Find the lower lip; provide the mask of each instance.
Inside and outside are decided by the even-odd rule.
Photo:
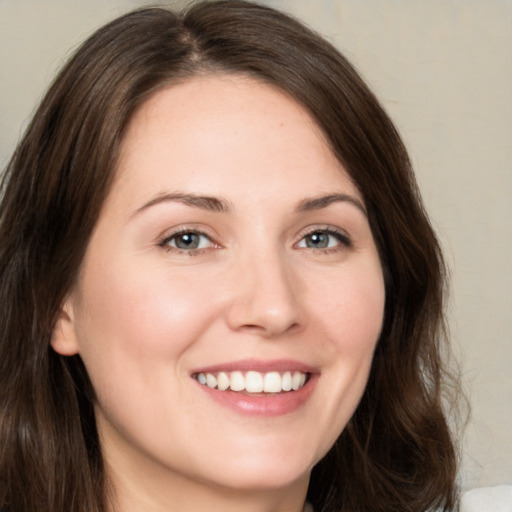
[[[258,395],[250,395],[240,392],[228,391],[222,391],[203,385],[196,381],[198,386],[213,400],[220,404],[241,414],[252,416],[269,417],[281,416],[292,413],[302,407],[307,401],[311,395],[318,379],[318,375],[311,375],[303,387],[296,391],[283,392],[278,394]]]

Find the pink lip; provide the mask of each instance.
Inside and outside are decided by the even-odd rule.
[[[317,369],[299,362],[290,360],[259,361],[255,360],[244,360],[235,362],[205,367],[193,371],[192,376],[201,373],[214,373],[222,371],[239,371],[243,372],[252,371],[264,372],[277,371],[281,372],[288,371],[299,371],[309,374],[309,379],[303,387],[296,391],[283,392],[278,394],[247,394],[243,392],[225,391],[220,391],[201,384],[196,380],[195,382],[208,397],[219,404],[240,414],[263,417],[274,417],[292,413],[300,408],[307,402],[314,390],[320,374]]]
[[[264,361],[266,360],[245,359],[245,360],[236,361],[218,364],[193,370],[192,374],[205,373],[210,373],[238,371],[244,372],[253,371],[264,373],[274,371],[281,372],[292,371],[299,371],[303,373],[308,373],[313,374],[318,373],[317,369],[309,365],[293,360],[284,359]]]

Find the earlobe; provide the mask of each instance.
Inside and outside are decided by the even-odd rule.
[[[76,355],[79,351],[79,349],[76,337],[73,313],[73,309],[68,298],[64,304],[60,311],[52,333],[51,344],[54,351],[63,356],[69,356]]]

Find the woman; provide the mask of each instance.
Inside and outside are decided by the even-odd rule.
[[[452,510],[456,504],[454,445],[442,407],[445,373],[440,357],[443,329],[443,262],[436,239],[424,212],[405,150],[393,125],[352,67],[334,48],[293,19],[267,7],[240,1],[200,2],[181,15],[165,9],[144,9],[121,17],[99,30],[77,51],[50,88],[9,165],[4,178],[0,219],[1,333],[1,503],[8,511],[178,511],[197,510],[298,511],[311,506],[316,511],[401,511]]]

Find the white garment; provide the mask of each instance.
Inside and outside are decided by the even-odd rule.
[[[488,487],[476,488],[466,492],[462,495],[460,512],[512,512],[512,484],[510,485],[500,485],[492,487]],[[306,502],[303,512],[314,512],[312,506]]]
[[[461,512],[512,512],[512,485],[497,485],[499,486],[476,488],[464,493],[461,498]]]

